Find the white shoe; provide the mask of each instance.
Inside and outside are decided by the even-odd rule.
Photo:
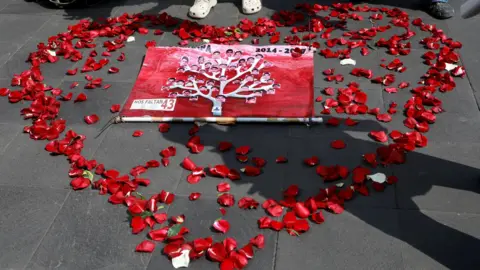
[[[242,0],[242,5],[243,13],[246,14],[252,14],[256,13],[260,11],[262,7],[261,0]]]
[[[217,4],[217,0],[195,0],[194,4],[193,5],[190,9],[188,14],[193,18],[201,19],[206,17],[209,13],[212,7],[213,7]]]

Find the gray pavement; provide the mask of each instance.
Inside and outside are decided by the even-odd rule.
[[[266,247],[255,254],[248,267],[255,270],[333,269],[480,269],[480,229],[480,82],[479,71],[480,16],[465,20],[458,16],[448,21],[436,21],[417,8],[420,2],[402,1],[397,5],[387,1],[373,1],[374,5],[381,6],[385,3],[407,9],[412,19],[418,17],[435,24],[453,38],[463,42],[460,58],[469,75],[464,79],[456,79],[457,87],[453,92],[439,95],[447,112],[440,115],[428,134],[429,146],[408,154],[407,164],[381,169],[387,173],[398,176],[399,182],[382,193],[374,192],[368,197],[359,197],[347,203],[345,212],[339,215],[325,213],[326,222],[320,225],[312,224],[310,231],[299,237],[259,229],[255,220],[265,215],[262,209],[247,211],[232,207],[226,215],[233,227],[227,236],[235,237],[241,246],[258,233],[266,234]],[[145,233],[133,236],[127,218],[126,208],[109,204],[106,196],[99,196],[97,190],[70,191],[68,174],[69,166],[64,157],[52,157],[44,149],[46,141],[33,141],[21,131],[29,122],[23,120],[19,112],[26,104],[9,104],[6,98],[0,98],[0,269],[173,269],[159,244],[152,254],[135,253],[135,246],[145,238]],[[169,215],[185,214],[190,239],[212,235],[218,241],[224,237],[211,232],[210,226],[219,216],[215,187],[219,180],[208,176],[199,185],[189,185],[185,179],[187,174],[178,164],[189,154],[184,146],[190,125],[175,124],[169,133],[160,134],[156,124],[121,124],[112,126],[98,138],[94,138],[111,116],[109,105],[125,101],[137,76],[145,50],[145,40],[155,39],[160,46],[175,45],[179,40],[167,31],[163,36],[143,35],[123,49],[128,60],[117,65],[123,74],[109,75],[104,70],[96,73],[113,86],[108,91],[98,90],[88,91],[89,101],[76,104],[67,102],[62,105],[60,116],[67,120],[67,127],[87,136],[84,152],[85,157],[127,172],[134,166],[159,157],[160,150],[172,145],[178,147],[169,167],[148,171],[145,177],[152,179],[152,184],[141,192],[152,194],[164,189],[177,194],[176,202],[166,209]],[[307,156],[318,155],[325,164],[351,166],[359,165],[359,154],[374,151],[379,146],[368,137],[369,130],[406,130],[402,123],[404,116],[398,113],[389,124],[377,122],[373,117],[359,117],[359,126],[330,128],[325,126],[271,125],[203,126],[199,134],[206,145],[206,151],[191,158],[200,164],[223,164],[238,168],[242,166],[230,155],[222,155],[214,150],[220,140],[232,141],[236,145],[251,145],[255,154],[269,161],[265,173],[257,177],[246,177],[232,184],[232,193],[238,199],[246,194],[262,202],[266,198],[280,199],[282,190],[292,184],[300,185],[303,199],[313,195],[325,185],[312,170],[305,169],[300,162]],[[27,57],[37,44],[60,32],[80,19],[117,16],[123,13],[157,13],[163,11],[184,20],[191,0],[112,0],[88,10],[58,10],[35,2],[20,0],[1,0],[0,5],[0,88],[8,86],[12,75],[28,68]],[[64,76],[66,70],[81,66],[83,62],[62,61],[42,68],[46,83],[56,87],[65,88],[82,77]],[[420,58],[424,51],[418,43],[422,36],[412,38],[414,48],[411,54],[401,58],[409,69],[399,77],[414,84],[427,69]],[[401,106],[411,96],[407,93],[387,94],[379,86],[363,81],[362,88],[369,95],[368,105],[386,108],[393,100]],[[226,25],[236,24],[244,16],[238,12],[238,3],[220,2],[203,24]],[[346,82],[363,80],[347,74],[350,68],[339,66],[338,61],[315,56],[315,93],[332,84],[323,80],[322,69],[333,68],[343,74]],[[352,54],[363,67],[379,71],[380,58],[393,59],[380,48],[367,57]],[[263,0],[265,8],[251,18],[270,16],[275,10],[291,9],[294,1]],[[217,269],[217,264],[202,259],[191,263],[189,269]],[[90,127],[83,122],[83,115],[98,113],[101,122]],[[341,151],[331,149],[328,142],[342,138],[349,146]],[[277,155],[287,155],[290,161],[288,165],[273,164]],[[195,191],[203,194],[199,201],[189,202],[188,195]],[[132,138],[131,133],[139,128],[146,133],[140,138]],[[454,1],[457,12],[462,1]],[[85,91],[79,86],[75,93]]]

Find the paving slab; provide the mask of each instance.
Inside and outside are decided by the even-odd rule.
[[[150,254],[138,253],[134,252],[136,245],[144,239],[144,235],[131,235],[125,207],[107,203],[108,196],[99,196],[96,192],[86,191],[84,192],[72,192],[67,199],[52,225],[25,269],[50,269],[54,268],[71,269],[144,269],[150,260]]]
[[[84,54],[89,54],[94,51],[98,54],[95,58],[97,62],[101,59],[108,59],[109,63],[99,71],[81,73],[81,70],[84,65],[87,58],[78,62],[73,68],[78,68],[77,74],[72,76],[68,76],[65,78],[71,81],[85,82],[85,76],[88,75],[98,78],[99,77],[106,81],[117,82],[127,82],[134,83],[140,71],[147,49],[145,46],[131,46],[128,44],[124,49],[114,52],[112,52],[110,57],[105,57],[100,55],[106,50],[104,48],[100,47],[93,49],[82,50]],[[115,67],[119,69],[119,73],[113,73],[109,72],[110,67]],[[125,61],[118,61],[118,58],[123,51],[125,57]],[[65,74],[66,70],[62,73]],[[125,85],[131,85],[130,83]]]
[[[7,79],[11,80],[15,74],[19,74],[26,70],[30,69],[31,65],[30,62],[27,62],[30,53],[37,51],[37,45],[41,42],[47,42],[48,37],[39,38],[39,39],[32,37],[19,49],[12,55],[10,57],[4,65],[0,66],[0,79]],[[67,70],[72,68],[77,64],[68,60],[61,59],[55,63],[49,63],[43,64],[41,69],[45,84],[55,87],[61,82]],[[4,87],[8,85],[1,85]]]
[[[48,141],[34,141],[30,139],[28,134],[22,134],[15,137],[9,144],[5,150],[1,160],[0,169],[3,173],[3,177],[0,180],[0,185],[5,185],[29,187],[69,188],[69,181],[68,173],[69,167],[68,162],[64,156],[50,156],[44,149]],[[25,168],[29,168],[27,171]]]
[[[2,245],[0,249],[0,268],[5,269],[23,269],[26,265],[50,227],[61,208],[69,191],[65,190],[42,188],[29,188],[11,187],[2,185],[0,188],[0,206],[2,210],[2,214],[0,218],[0,224],[2,231],[0,238]]]
[[[25,15],[32,15],[49,17],[50,16],[61,16],[73,20],[77,20],[87,18],[93,18],[108,17],[112,15],[112,10],[116,5],[120,5],[126,2],[126,0],[105,1],[97,5],[93,8],[88,9],[79,7],[59,8],[47,1],[14,0],[0,10],[0,14]]]
[[[399,219],[400,235],[399,239],[403,241],[400,249],[402,254],[404,265],[404,269],[470,269],[480,264],[480,260],[475,251],[480,247],[480,237],[478,229],[480,220],[480,216],[475,214],[471,214],[430,211],[399,211]]]
[[[311,270],[316,269],[359,269],[404,269],[401,250],[401,242],[394,237],[399,234],[398,216],[396,210],[376,209],[357,209],[352,213],[346,212],[339,215],[324,213],[325,223],[321,224],[312,224],[309,231],[299,237],[291,236],[284,232],[279,233],[278,246],[276,256],[275,269],[282,270],[294,269],[298,268]],[[375,222],[372,227],[371,221]]]
[[[148,0],[125,0],[123,4],[114,5],[113,10],[114,16],[119,16],[125,13],[132,13],[155,14],[159,13],[166,12],[171,16],[177,18],[179,15],[178,11],[185,1],[187,1],[189,5],[191,3],[186,0],[181,0],[177,1],[165,0],[154,1]]]
[[[370,167],[362,161],[362,154],[375,153],[376,149],[382,145],[357,137],[353,137],[346,133],[336,132],[329,132],[327,129],[321,137],[313,137],[295,138],[288,142],[289,146],[289,151],[288,156],[290,160],[288,166],[284,188],[292,184],[297,184],[302,191],[300,199],[305,199],[318,194],[320,187],[324,189],[333,186],[338,183],[344,183],[346,189],[352,182],[351,177],[351,173],[353,169],[359,166]],[[347,209],[350,207],[370,207],[387,208],[391,209],[396,207],[395,198],[395,190],[392,186],[388,186],[383,192],[377,192],[370,188],[370,196],[362,196],[358,194],[346,205]],[[316,172],[316,167],[309,167],[302,161],[313,156],[319,157],[319,164],[325,166],[333,166],[338,165],[348,167],[350,174],[347,178],[331,182],[325,182]],[[345,149],[333,149],[329,144],[335,140],[343,140],[346,144]],[[371,170],[373,173],[380,172],[388,175],[392,175],[392,169],[379,167]]]
[[[45,186],[57,188],[69,188],[69,183],[68,172],[69,166],[68,162],[64,156],[51,156],[44,149],[48,141],[34,141],[29,138],[28,134],[21,133],[11,141],[5,150],[0,167],[5,173],[5,178],[0,179],[0,183],[19,186]],[[101,89],[90,90],[86,91],[88,95],[87,101],[73,104],[73,100],[66,102],[62,105],[60,116],[67,121],[67,130],[72,129],[78,133],[87,136],[82,154],[87,158],[91,158],[102,141],[106,133],[100,133],[101,130],[113,116],[110,111],[111,104],[122,104],[131,88],[132,84],[110,82],[106,81],[105,84],[110,84],[113,86],[107,90]],[[93,113],[97,114],[101,118],[97,124],[89,126],[84,121],[83,117]],[[59,86],[64,89],[68,94],[68,89],[71,82],[66,81]],[[74,98],[84,89],[74,89],[75,94]],[[18,112],[14,112],[17,118],[22,119]],[[18,126],[15,129],[20,132],[22,127]],[[24,170],[25,166],[31,167],[31,170]],[[31,123],[24,120],[24,125],[28,125]],[[12,108],[7,103],[5,108]]]
[[[86,82],[85,78],[83,81],[79,80],[80,85],[73,89],[69,89],[73,81],[65,80],[60,84],[59,88],[63,90],[65,94],[72,92],[73,96],[72,100],[63,102],[59,115],[62,118],[67,121],[67,130],[71,129],[78,133],[87,136],[82,153],[88,158],[93,155],[102,141],[106,134],[102,130],[116,114],[112,114],[110,110],[111,106],[115,104],[123,105],[128,95],[132,88],[133,83],[125,82],[119,82],[104,80],[102,86],[107,85],[112,85],[107,89],[100,88],[92,89],[83,89]],[[84,122],[84,117],[95,113],[100,119],[96,124],[88,125]],[[87,96],[87,100],[83,102],[74,102],[75,98],[82,92]]]
[[[244,196],[251,196],[258,200],[263,200],[267,198],[281,199],[281,187],[285,185],[285,173],[287,172],[288,164],[277,164],[275,161],[277,157],[282,156],[288,157],[288,146],[290,142],[288,137],[275,134],[264,134],[257,132],[255,128],[250,128],[250,136],[242,136],[234,131],[225,133],[219,132],[214,132],[209,130],[205,133],[199,132],[199,135],[205,145],[205,150],[199,155],[190,155],[191,160],[200,166],[205,167],[219,165],[225,165],[229,168],[233,168],[239,171],[247,165],[253,166],[252,158],[261,158],[265,160],[266,164],[259,176],[252,177],[241,173],[241,179],[234,181],[227,180],[217,177],[208,176],[201,180],[200,183],[192,185],[185,180],[190,173],[185,170],[175,193],[188,195],[192,192],[200,192],[207,195],[216,196],[219,194],[215,186],[222,182],[229,182],[232,188],[231,193],[236,196],[237,201]],[[249,161],[245,163],[239,162],[236,158],[235,148],[223,153],[218,150],[218,146],[221,141],[231,142],[236,147],[246,146],[250,147]],[[280,187],[272,190],[272,186]]]
[[[471,31],[465,31],[465,29],[477,29],[480,21],[480,17],[478,15],[467,19],[462,18],[460,14],[460,6],[467,1],[463,0],[461,1],[452,1],[451,4],[456,10],[456,16],[446,22],[453,38],[461,41],[463,46],[460,53],[461,58],[467,71],[467,76],[471,86],[473,88],[478,108],[480,103],[480,79],[474,75],[478,73],[480,58],[477,52],[477,45],[480,41],[480,36],[471,33]]]
[[[2,155],[4,151],[20,132],[20,127],[19,125],[9,124],[0,124],[0,152]]]
[[[460,64],[467,66],[468,77],[456,80],[458,89],[444,94],[436,93],[443,101],[446,112],[440,115],[428,134],[429,146],[408,154],[406,165],[376,169],[399,177],[399,183],[381,193],[372,191],[369,197],[358,196],[346,204],[346,213],[339,215],[325,213],[326,224],[313,225],[308,233],[298,238],[257,229],[256,220],[265,214],[261,209],[254,211],[239,210],[236,206],[228,209],[226,217],[233,226],[227,236],[211,232],[211,223],[221,215],[218,210],[216,185],[223,180],[208,176],[195,186],[186,182],[187,172],[179,165],[185,156],[204,166],[222,164],[238,169],[245,166],[236,160],[233,152],[219,153],[216,148],[220,141],[231,141],[236,145],[250,145],[253,150],[249,157],[259,156],[268,160],[263,174],[256,177],[242,176],[241,180],[230,183],[237,202],[242,196],[252,196],[261,202],[266,198],[279,199],[282,190],[291,184],[300,184],[302,199],[313,195],[326,186],[312,168],[306,168],[301,162],[304,158],[316,154],[324,165],[345,165],[351,169],[362,163],[361,153],[373,152],[381,144],[373,142],[368,136],[370,130],[397,129],[406,132],[400,108],[411,95],[406,88],[395,95],[386,93],[380,85],[371,84],[368,79],[354,77],[348,74],[353,66],[339,66],[339,60],[315,56],[315,97],[322,95],[321,90],[328,85],[337,88],[344,85],[324,81],[323,70],[330,67],[345,76],[345,82],[357,81],[369,96],[368,106],[386,110],[392,101],[400,105],[391,123],[379,123],[370,115],[351,116],[361,122],[355,127],[340,126],[334,128],[323,126],[246,124],[234,126],[204,125],[198,133],[205,145],[205,151],[199,155],[189,153],[184,146],[192,124],[174,124],[169,133],[159,133],[157,123],[121,124],[110,127],[98,137],[94,138],[112,115],[109,111],[111,104],[123,104],[139,71],[147,40],[155,40],[159,46],[178,46],[178,38],[171,33],[172,29],[151,26],[149,35],[135,34],[136,41],[128,44],[124,50],[127,60],[122,63],[116,61],[119,52],[112,53],[110,64],[120,68],[119,74],[112,75],[105,69],[91,74],[113,85],[110,89],[84,90],[84,73],[65,77],[65,70],[83,65],[63,60],[58,63],[41,67],[48,84],[76,94],[86,91],[89,100],[82,103],[64,102],[60,115],[67,120],[67,126],[87,136],[84,154],[111,168],[117,168],[126,174],[132,167],[153,159],[160,160],[159,150],[172,145],[177,148],[177,156],[170,158],[170,166],[150,170],[142,176],[152,180],[150,187],[139,189],[142,193],[164,189],[178,194],[176,201],[168,211],[170,215],[185,214],[190,232],[188,240],[213,235],[217,241],[231,235],[242,245],[259,232],[267,236],[267,247],[256,254],[247,269],[316,269],[321,268],[350,269],[354,267],[364,269],[466,269],[479,263],[474,253],[478,248],[478,202],[480,166],[478,162],[480,123],[478,80],[475,75],[478,68],[478,35],[474,35],[479,17],[465,20],[459,18],[459,7],[464,0],[452,3],[458,11],[456,17],[446,21],[435,21],[420,9],[421,0],[395,2],[378,0],[374,4],[381,6],[408,8],[412,19],[418,17],[443,29],[446,33],[463,42]],[[99,196],[96,191],[72,192],[50,230],[49,226],[62,205],[54,198],[63,199],[69,191],[68,164],[64,157],[51,157],[43,150],[47,141],[33,142],[20,130],[30,122],[22,120],[19,111],[29,103],[9,104],[6,97],[0,101],[0,159],[0,193],[6,193],[0,203],[9,204],[6,217],[34,209],[33,202],[48,207],[41,219],[36,214],[14,219],[16,226],[9,225],[13,233],[0,235],[2,243],[7,243],[8,250],[0,255],[0,268],[24,268],[28,262],[28,269],[97,269],[170,269],[171,264],[161,252],[161,244],[151,256],[132,252],[145,235],[131,235],[125,208],[108,204],[106,196]],[[30,67],[25,61],[38,43],[76,23],[79,19],[118,16],[125,12],[154,14],[165,11],[176,18],[185,20],[192,0],[170,1],[134,0],[108,1],[92,9],[56,9],[34,2],[18,0],[0,3],[0,54],[0,88],[9,85],[11,77]],[[262,12],[248,16],[240,12],[240,3],[222,0],[207,18],[198,23],[227,26],[238,23],[241,18],[257,19],[281,10],[292,10],[294,3],[287,1],[264,0]],[[397,82],[408,81],[413,85],[428,68],[420,59],[425,49],[418,42],[430,34],[415,28],[417,35],[411,39],[413,51],[410,55],[400,58],[408,68],[407,72],[397,75]],[[389,73],[378,66],[382,57],[389,61],[395,58],[381,49],[372,50],[370,56],[360,56],[358,48],[351,53],[358,67],[373,69],[375,76]],[[189,266],[194,269],[215,269],[217,265],[202,259]],[[83,116],[97,112],[101,120],[95,125],[88,126],[83,121]],[[365,17],[364,21],[348,22],[352,29],[371,26],[366,13],[358,13]],[[345,150],[333,150],[328,143],[341,138],[348,144]],[[400,34],[405,30],[395,27],[376,36],[388,38],[393,34]],[[194,191],[202,192],[202,199],[191,203],[186,196]],[[289,164],[274,164],[277,155],[289,157]],[[145,133],[140,139],[131,136],[136,129]],[[80,82],[80,86],[70,91],[69,86],[74,81]],[[160,36],[154,36],[153,31],[158,28],[166,32]],[[23,202],[10,209],[10,202],[15,199]],[[288,28],[278,28],[282,35],[290,35]],[[339,117],[343,121],[349,116],[332,113],[331,117]],[[334,31],[331,37],[341,37],[343,31]],[[386,25],[391,19],[386,17],[377,24]],[[322,110],[322,103],[315,103],[315,112]],[[15,25],[21,31],[11,31],[10,25]],[[262,38],[261,44],[268,44],[267,38]],[[100,45],[96,50],[100,55],[103,50]]]
[[[403,209],[419,209],[456,212],[479,213],[479,210],[476,204],[480,197],[480,164],[478,160],[480,145],[477,143],[469,143],[454,142],[450,143],[431,143],[427,148],[418,150],[407,155],[407,161],[405,164],[393,167],[394,174],[399,178],[396,188],[399,207]]]
[[[140,176],[142,178],[147,178],[151,180],[151,184],[146,189],[155,192],[159,192],[163,189],[172,192],[176,189],[179,180],[183,172],[180,164],[184,157],[188,155],[187,149],[179,142],[173,142],[167,139],[158,130],[158,124],[152,123],[125,123],[113,125],[107,132],[104,139],[98,150],[93,157],[99,162],[104,164],[106,168],[118,169],[124,173],[129,173],[130,169],[138,165],[144,165],[147,161],[154,160],[161,161],[160,151],[168,147],[175,146],[177,151],[174,157],[169,158],[170,164],[168,167],[153,168]],[[144,133],[142,137],[137,138],[132,136],[134,130],[140,130]],[[177,133],[174,128],[169,132]]]
[[[2,20],[0,26],[0,31],[2,34],[0,37],[0,42],[14,42],[18,43],[28,38],[32,37],[35,32],[44,26],[46,22],[51,18],[47,16],[29,15],[22,15],[2,14]],[[11,30],[13,26],[15,30]]]
[[[26,102],[10,103],[7,97],[0,97],[0,123],[7,124],[16,124],[20,127],[29,123],[28,121],[23,120],[20,114],[21,109],[28,107],[30,103]],[[6,87],[12,90],[17,88],[10,87],[11,79],[0,79],[0,88]]]
[[[256,250],[254,256],[248,263],[248,269],[274,269],[274,263],[273,259],[277,242],[277,234],[269,230],[260,230],[257,225],[256,220],[263,215],[260,210],[242,210],[237,207],[226,209],[226,214],[223,218],[229,221],[231,225],[230,229],[225,235],[212,231],[212,225],[216,219],[222,217],[215,198],[201,196],[199,200],[193,202],[189,201],[186,197],[181,196],[176,198],[174,203],[168,208],[168,215],[171,216],[184,214],[186,218],[184,225],[190,230],[187,236],[188,242],[198,238],[204,238],[212,236],[215,241],[222,241],[227,237],[234,238],[237,242],[239,249],[248,243],[250,239],[260,234],[265,235],[265,248]],[[154,252],[147,269],[171,269],[171,263],[158,247]],[[204,258],[191,262],[188,269],[217,269],[218,264],[213,262],[208,261]]]
[[[10,42],[0,42],[0,66],[4,65],[10,58],[21,46],[21,44],[14,43]]]

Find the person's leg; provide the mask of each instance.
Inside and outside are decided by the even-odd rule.
[[[428,13],[429,11],[430,15],[438,19],[446,19],[451,18],[454,14],[454,10],[452,6],[448,4],[448,0],[428,0],[431,1],[431,2],[428,8]]]
[[[212,7],[213,7],[217,4],[217,0],[195,0],[194,4],[193,5],[190,9],[188,15],[194,18],[195,18],[199,19],[204,18],[208,15]]]

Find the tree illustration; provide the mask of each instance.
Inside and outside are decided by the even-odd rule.
[[[186,74],[186,79],[169,78],[166,84],[162,89],[170,92],[168,97],[187,98],[194,102],[201,98],[209,99],[212,103],[212,107],[211,111],[214,116],[222,116],[222,104],[229,98],[236,98],[245,99],[246,104],[255,104],[257,98],[267,94],[275,94],[276,89],[280,88],[280,84],[276,83],[271,77],[270,73],[262,71],[273,64],[265,60],[262,54],[249,55],[244,56],[242,51],[235,51],[228,49],[222,55],[220,51],[214,51],[209,58],[201,56],[197,59],[193,59],[183,56],[180,61],[180,66],[176,72]],[[234,87],[226,87],[230,85],[234,85]]]

